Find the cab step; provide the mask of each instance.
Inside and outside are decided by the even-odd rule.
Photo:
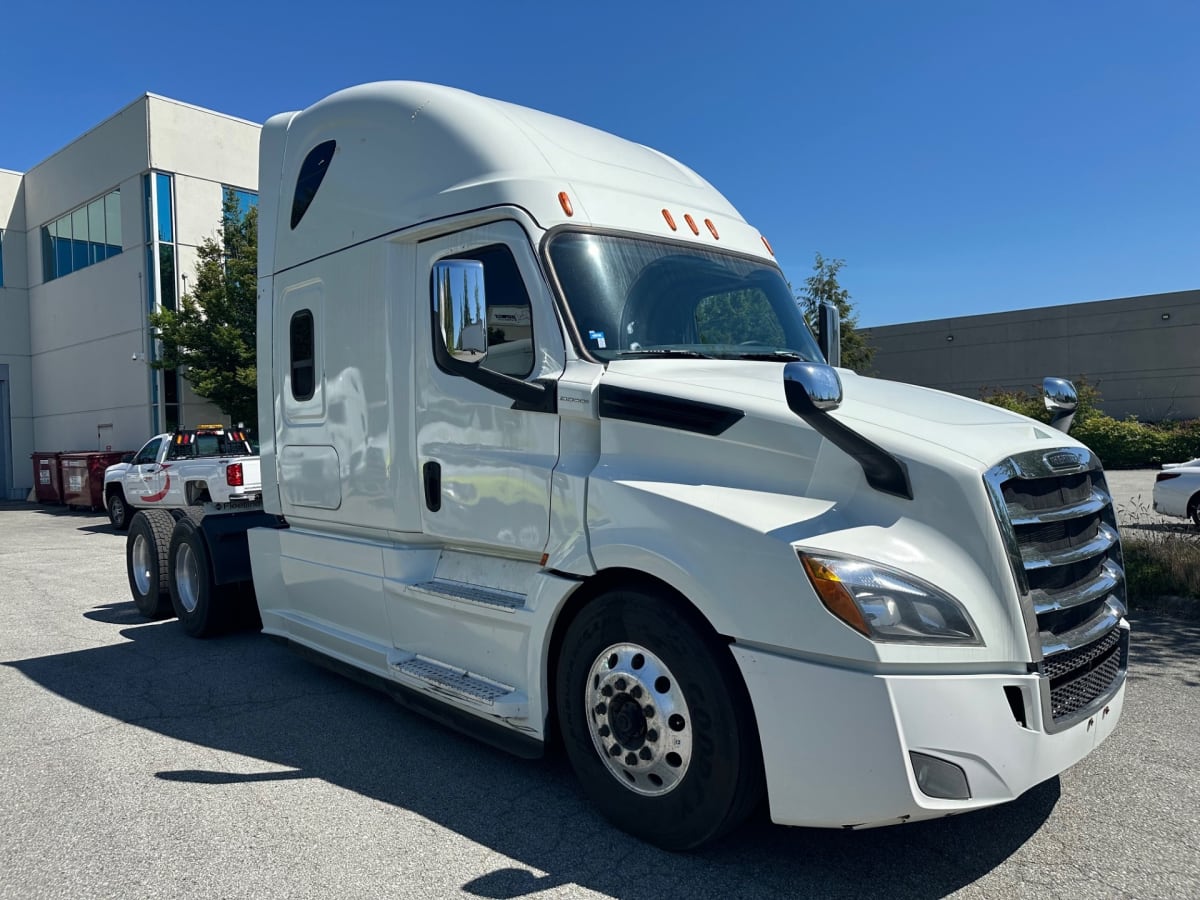
[[[504,718],[525,718],[528,714],[528,697],[510,686],[418,654],[407,654],[389,661],[391,670],[399,682],[416,689],[445,695],[489,715]]]
[[[479,604],[510,611],[514,611],[525,608],[527,595],[510,591],[446,579],[435,578],[429,581],[413,584],[411,589],[441,598]]]

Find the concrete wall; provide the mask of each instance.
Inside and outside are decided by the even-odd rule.
[[[30,455],[33,450],[32,388],[31,383],[29,309],[23,178],[22,173],[0,170],[0,228],[3,232],[3,283],[0,287],[0,499],[23,498],[32,486]]]
[[[864,329],[869,341],[877,348],[872,368],[880,377],[932,387],[976,398],[988,388],[1039,390],[1042,377],[1053,374],[1074,379],[1083,376],[1101,391],[1103,410],[1119,418],[1135,415],[1144,421],[1200,417],[1200,290],[1194,290]]]

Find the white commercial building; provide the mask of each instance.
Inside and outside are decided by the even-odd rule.
[[[0,498],[25,498],[33,482],[30,455],[35,451],[135,449],[150,435],[166,428],[222,419],[217,409],[195,397],[178,373],[157,371],[149,366],[157,351],[147,325],[148,310],[174,307],[195,270],[197,248],[206,237],[217,237],[225,190],[235,190],[240,205],[256,204],[258,124],[147,93],[25,174],[0,169]]]

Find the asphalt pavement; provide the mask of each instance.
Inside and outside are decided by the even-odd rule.
[[[395,706],[387,697],[309,663],[253,633],[206,641],[188,639],[175,621],[147,623],[135,612],[126,583],[123,540],[102,517],[19,504],[0,507],[0,898],[254,898],[619,897],[623,898],[978,897],[991,898],[1196,897],[1200,891],[1200,624],[1148,616],[1135,617],[1128,696],[1123,719],[1113,737],[1080,764],[1005,806],[944,820],[862,832],[780,828],[761,817],[716,846],[693,854],[667,854],[615,831],[590,810],[563,760],[520,761]],[[1121,507],[1124,474],[1109,480]],[[1153,476],[1128,477],[1134,492]]]

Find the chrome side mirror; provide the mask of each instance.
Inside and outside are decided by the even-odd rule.
[[[803,418],[815,412],[822,412],[836,409],[842,401],[842,386],[839,375],[832,366],[807,362],[792,362],[785,365],[783,374],[785,394],[789,407],[797,415]]]
[[[443,260],[435,264],[433,274],[433,311],[439,339],[448,356],[457,361],[477,365],[485,359],[488,351],[487,332],[488,318],[483,263],[473,260]]]
[[[818,308],[818,344],[829,366],[837,367],[841,366],[840,315],[837,305],[827,301],[821,303]]]
[[[1052,413],[1050,425],[1064,433],[1069,432],[1078,404],[1078,396],[1074,385],[1068,380],[1055,377],[1045,377],[1043,381],[1044,404],[1046,409]]]

